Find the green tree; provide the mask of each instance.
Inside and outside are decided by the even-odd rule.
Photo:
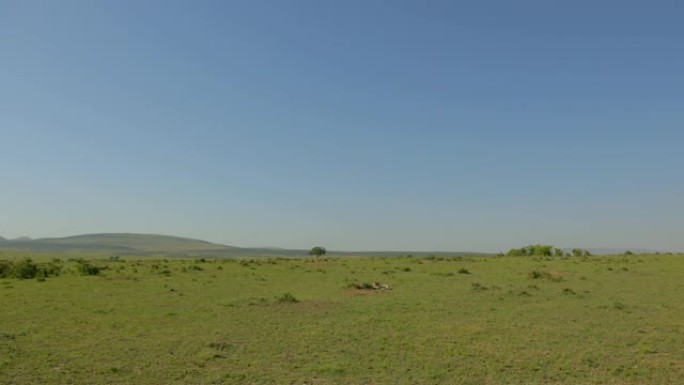
[[[513,256],[552,256],[555,248],[551,245],[547,245],[538,244],[534,245],[530,245],[517,249],[511,249],[506,255]]]
[[[523,248],[519,249],[518,249],[512,248],[514,249],[510,249],[507,254],[509,256],[522,256],[526,255],[524,250]]]
[[[539,245],[533,245],[532,248],[532,254],[530,255],[539,256],[551,256],[552,254],[553,246],[549,245],[543,245],[537,244]]]
[[[318,257],[319,257],[326,254],[327,250],[323,247],[319,246],[316,246],[310,249],[308,254],[311,255]]]
[[[575,248],[573,249],[572,250],[572,255],[576,257],[587,257],[592,256],[591,252],[590,251],[586,249]]]

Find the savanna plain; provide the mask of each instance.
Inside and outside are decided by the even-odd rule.
[[[63,255],[5,253],[0,255],[6,271],[26,269],[28,279],[0,278],[0,384],[476,384],[684,384],[684,257],[679,255],[651,255],[568,257],[446,257],[212,259],[112,258],[93,256],[80,260]]]

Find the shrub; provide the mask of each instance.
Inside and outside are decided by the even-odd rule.
[[[457,272],[460,274],[470,274],[469,270],[465,268],[460,268]]]
[[[281,303],[298,303],[299,301],[295,296],[288,292],[277,298],[277,301]]]
[[[30,279],[35,278],[38,272],[38,267],[30,258],[26,258],[19,261],[14,262],[13,267],[13,274],[15,278],[22,279]]]
[[[563,277],[556,273],[552,273],[544,271],[537,270],[533,270],[528,273],[528,277],[531,279],[539,279],[544,278],[554,282],[558,282],[563,281]]]
[[[79,271],[81,275],[99,275],[100,273],[100,268],[85,261],[81,260],[78,265],[78,271]]]
[[[573,249],[572,250],[572,255],[575,257],[588,257],[593,255],[589,252],[590,251],[583,249],[575,248]]]
[[[45,277],[54,276],[58,276],[61,274],[62,270],[62,266],[56,263],[52,262],[49,263],[41,265],[38,266],[38,276]]]
[[[222,341],[216,341],[218,342],[213,342],[209,344],[209,347],[219,351],[222,351],[230,349],[233,347],[232,344]]]
[[[472,290],[477,291],[485,291],[489,289],[487,287],[480,284],[480,283],[475,282],[471,284],[471,286]]]
[[[0,261],[0,278],[12,277],[12,265],[9,261],[1,260]]]
[[[536,270],[533,270],[528,273],[528,277],[531,279],[534,279],[547,278],[550,276],[548,272]]]

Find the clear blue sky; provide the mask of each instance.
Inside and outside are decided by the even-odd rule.
[[[497,251],[534,242],[583,247],[639,247],[684,251],[684,2],[674,1],[350,1],[0,1],[0,235],[41,237],[101,232],[139,232],[181,235],[241,246],[309,247],[318,243],[332,249],[455,250]]]

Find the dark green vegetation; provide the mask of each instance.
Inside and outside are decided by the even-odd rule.
[[[536,245],[530,245],[517,249],[512,249],[506,254],[509,256],[553,256],[560,257],[565,256],[584,257],[588,257],[592,255],[588,250],[584,249],[574,248],[569,252],[564,252],[562,248],[557,248],[551,245],[546,245],[538,244]]]
[[[61,261],[57,260],[47,263],[36,264],[31,258],[23,258],[12,261],[0,260],[0,278],[14,278],[21,279],[44,278],[52,276],[59,276],[62,269]]]
[[[599,257],[532,257],[406,258],[202,260],[68,260],[60,261],[44,255],[28,262],[38,271],[52,264],[59,267],[60,274],[24,280],[9,276],[0,280],[0,384],[508,384],[683,384],[684,376],[684,257],[655,255]],[[27,262],[6,252],[0,256],[13,271]]]
[[[316,246],[310,249],[308,254],[313,256],[320,257],[326,254],[328,252],[327,251],[324,247],[318,246]]]

